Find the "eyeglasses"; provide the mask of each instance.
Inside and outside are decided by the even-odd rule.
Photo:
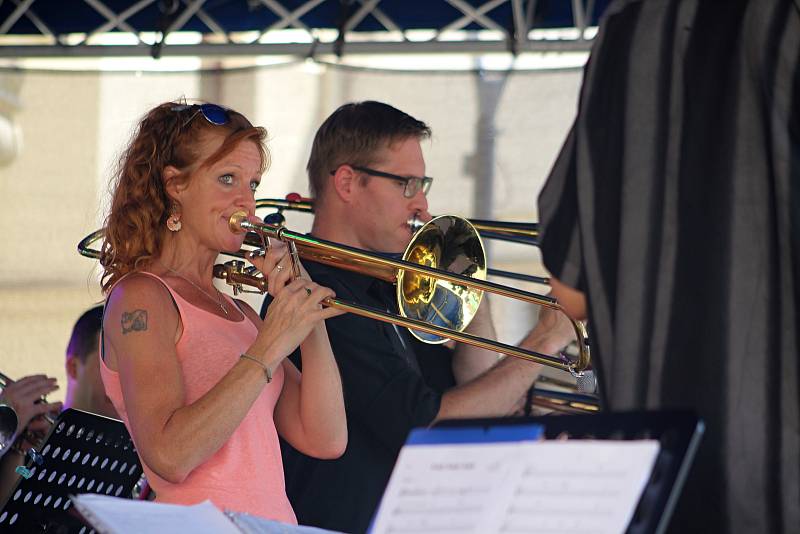
[[[350,166],[355,170],[372,176],[401,181],[405,183],[404,194],[404,198],[412,198],[421,190],[426,196],[432,184],[433,178],[427,176],[419,177],[413,176],[411,177],[398,175],[380,171],[365,167],[357,166]],[[331,174],[336,173],[333,170]]]
[[[171,110],[177,112],[182,112],[187,110],[194,109],[194,113],[181,125],[184,127],[193,121],[196,116],[200,113],[210,123],[214,125],[224,125],[230,121],[227,108],[214,104],[206,103],[204,104],[179,104],[172,107]]]

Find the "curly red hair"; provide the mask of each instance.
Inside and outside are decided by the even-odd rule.
[[[149,111],[140,122],[129,145],[120,157],[113,181],[111,208],[105,224],[105,237],[101,252],[100,262],[103,267],[102,288],[105,293],[123,276],[130,272],[142,269],[161,253],[166,223],[173,202],[167,194],[162,174],[166,166],[173,166],[181,172],[178,180],[189,180],[193,171],[213,164],[225,157],[242,141],[255,142],[261,154],[262,173],[269,165],[269,154],[265,146],[267,131],[263,128],[254,126],[240,113],[227,109],[228,121],[220,126],[198,117],[200,110],[199,105],[188,106],[179,102],[166,102]],[[204,133],[226,131],[226,137],[219,149],[202,162],[196,150]]]

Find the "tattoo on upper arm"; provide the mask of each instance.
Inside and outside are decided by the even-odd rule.
[[[122,333],[123,335],[134,331],[147,331],[147,310],[138,309],[131,312],[123,312],[121,319]]]

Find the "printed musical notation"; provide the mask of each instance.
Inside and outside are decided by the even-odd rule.
[[[432,444],[407,446],[402,450],[373,527],[372,533],[410,534],[460,532],[494,532],[511,533],[534,532],[548,534],[577,533],[585,532],[617,534],[625,530],[648,479],[660,446],[657,441],[613,441],[576,440],[499,443]]]

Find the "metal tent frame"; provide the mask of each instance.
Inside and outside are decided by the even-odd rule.
[[[283,55],[311,56],[326,54],[457,53],[589,51],[594,33],[586,30],[595,25],[610,0],[178,0],[0,0],[0,57],[13,58],[49,57],[196,56]],[[184,45],[169,37],[180,32],[193,32],[194,41]],[[563,28],[555,37],[535,30]]]

